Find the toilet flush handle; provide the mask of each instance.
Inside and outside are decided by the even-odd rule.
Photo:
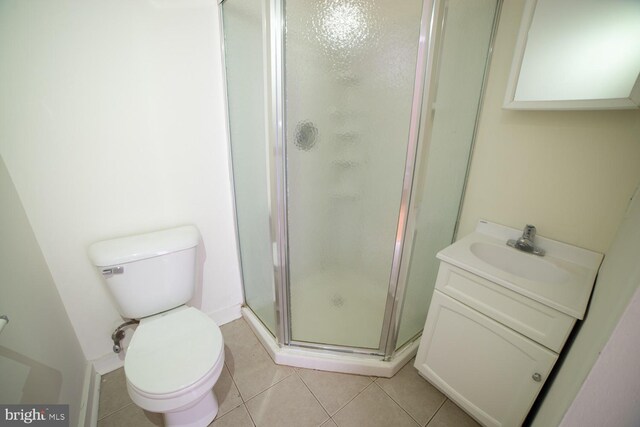
[[[106,278],[110,277],[115,274],[123,274],[124,272],[124,267],[122,266],[116,266],[118,267],[105,268],[101,270],[102,273]]]

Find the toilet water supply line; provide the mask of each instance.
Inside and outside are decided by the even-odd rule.
[[[119,353],[122,349],[120,343],[125,337],[125,332],[124,328],[134,324],[139,324],[139,320],[132,319],[126,322],[125,322],[116,328],[112,334],[111,337],[114,343],[113,348],[114,353]]]
[[[133,319],[122,324],[115,329],[111,337],[114,343],[113,350],[115,353],[119,353],[121,351],[121,347],[120,343],[125,337],[125,332],[124,328],[131,325],[135,324],[139,324],[139,320]],[[4,328],[8,324],[9,320],[8,316],[4,315],[0,315],[0,333]]]

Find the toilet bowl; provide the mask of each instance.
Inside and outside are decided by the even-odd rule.
[[[165,417],[165,424],[169,426],[206,426],[214,419],[218,409],[217,400],[212,390],[220,376],[224,363],[224,347],[222,335],[216,323],[203,313],[192,307],[181,306],[175,309],[142,320],[132,338],[125,357],[125,373],[128,392],[135,404],[148,411],[163,413]]]
[[[191,225],[172,229],[98,242],[89,247],[89,256],[100,272],[123,318],[141,319],[126,351],[124,366],[128,393],[135,404],[146,410],[163,414],[166,427],[206,427],[217,415],[218,404],[213,388],[220,376],[224,365],[224,342],[219,328],[213,320],[197,309],[184,305],[192,298],[195,286],[196,250],[200,238],[197,229]]]

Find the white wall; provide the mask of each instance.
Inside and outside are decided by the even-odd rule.
[[[207,258],[200,297],[202,310],[224,320],[226,309],[242,302],[232,215],[216,1],[205,0],[88,1],[70,0],[27,2],[15,0],[0,3],[0,121],[0,153],[4,159],[86,357],[91,360],[111,352],[110,334],[121,319],[86,255],[88,245],[102,239],[189,223],[195,224],[202,233]]]
[[[557,375],[554,379],[533,421],[533,427],[544,427],[558,425],[575,397],[619,321],[623,312],[640,284],[640,268],[637,245],[640,238],[640,187],[632,201],[610,249],[606,254],[598,276],[586,317],[575,339],[566,352],[566,357],[561,361]],[[630,370],[627,375],[632,376],[634,371]],[[616,396],[622,400],[626,396]]]
[[[640,288],[638,288],[610,338],[597,361],[562,421],[561,425],[566,427],[603,426],[632,427],[640,424],[640,365],[637,360],[640,352],[640,335],[637,329],[640,322]]]
[[[70,404],[70,425],[77,425],[80,408],[86,362],[55,285],[14,186],[0,157],[0,268],[2,285],[0,289],[0,314],[7,315],[10,320],[0,335],[0,403],[5,404]]]
[[[540,235],[604,253],[610,245],[626,209],[627,203],[640,179],[640,111],[503,111],[502,106],[522,12],[525,0],[510,0],[503,4],[467,188],[458,236],[462,237],[472,231],[480,218],[521,229],[526,223],[535,224]]]

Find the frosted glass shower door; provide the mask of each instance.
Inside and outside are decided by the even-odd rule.
[[[222,5],[223,18],[230,135],[238,233],[242,264],[242,276],[246,303],[274,335],[276,330],[273,261],[269,217],[269,202],[266,116],[265,64],[267,54],[265,46],[266,22],[265,15],[266,3],[262,0],[226,0]]]
[[[390,278],[403,183],[419,37],[422,1],[354,0],[290,0],[285,2],[286,35],[285,40],[286,154],[288,211],[289,289],[291,340],[374,349],[379,349]]]

